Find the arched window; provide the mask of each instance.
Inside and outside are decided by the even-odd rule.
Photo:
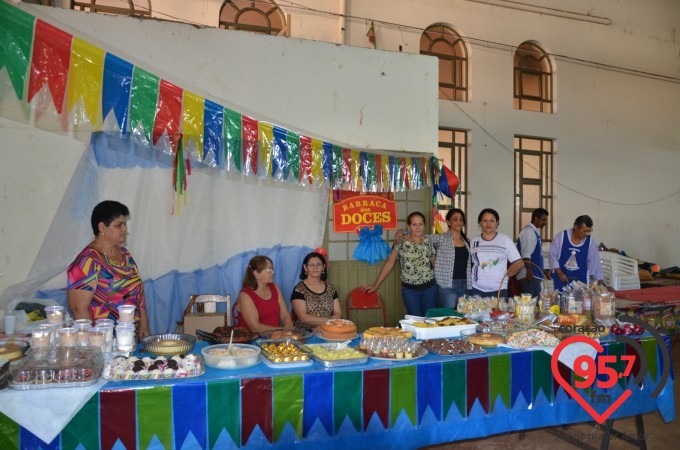
[[[545,51],[533,43],[525,42],[518,47],[514,56],[514,108],[524,110],[549,113],[553,113],[553,93],[552,64]]]
[[[441,24],[429,26],[422,34],[420,44],[420,53],[435,56],[439,59],[439,99],[462,101],[468,101],[468,58],[467,49],[464,41],[459,34],[449,27]]]
[[[151,0],[80,0],[82,1],[71,0],[70,5],[70,9],[100,13],[132,16],[139,17],[151,17]]]
[[[248,31],[264,34],[273,35],[278,35],[282,34],[289,35],[287,24],[286,17],[278,5],[272,0],[257,0],[253,1],[243,0],[227,0],[222,5],[220,10],[219,23],[220,28]]]

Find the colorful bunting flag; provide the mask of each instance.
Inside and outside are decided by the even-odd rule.
[[[185,149],[195,149],[196,153],[196,160],[203,161],[205,157],[204,150],[204,134],[205,130],[204,121],[204,106],[205,102],[204,98],[185,90],[183,93],[181,119],[181,128],[184,141]]]
[[[68,75],[71,52],[71,42],[73,36],[43,21],[38,19],[35,28],[33,46],[33,53],[31,66],[27,102],[31,103],[35,95],[47,84],[57,114],[62,114],[63,103]]]
[[[152,131],[155,120],[160,78],[138,67],[134,67],[129,106],[130,116],[130,124],[129,129],[134,139],[140,143],[148,146],[152,146]]]
[[[106,125],[106,119],[110,112],[113,112],[113,117],[118,128],[123,135],[127,134],[128,129],[127,125],[128,119],[133,70],[134,66],[110,53],[107,53],[105,57],[103,77],[102,102],[102,114]]]
[[[90,123],[95,130],[101,130],[101,106],[103,74],[105,51],[80,39],[75,36],[72,43],[69,77],[70,77],[68,95],[68,111],[72,111],[78,100],[82,100],[84,108],[84,114],[80,114],[76,110],[74,119],[76,123]]]
[[[0,1],[0,69],[6,68],[13,87],[18,98],[23,99],[25,79],[29,64],[29,60],[33,43],[35,17],[3,1]]]
[[[177,144],[179,139],[182,105],[183,91],[181,88],[170,83],[165,80],[161,80],[159,87],[158,100],[156,108],[156,115],[153,130],[153,145],[157,144],[159,139],[165,134],[169,140],[171,148],[170,151],[174,154],[177,150]]]

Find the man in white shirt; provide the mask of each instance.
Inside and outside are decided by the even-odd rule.
[[[544,268],[544,260],[542,254],[542,243],[540,231],[547,223],[549,212],[542,208],[537,208],[532,213],[531,222],[522,229],[517,240],[517,247],[523,260],[525,267],[518,273],[517,278],[520,282],[522,289],[522,293],[531,293],[534,297],[539,295],[541,290],[541,282],[545,279]]]

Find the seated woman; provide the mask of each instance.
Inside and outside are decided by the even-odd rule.
[[[137,266],[130,253],[123,245],[127,238],[127,221],[130,213],[126,206],[116,201],[102,201],[92,210],[91,225],[95,238],[78,255],[68,268],[67,299],[74,319],[89,319],[94,321],[101,318],[109,318],[117,321],[119,317],[118,306],[127,304],[135,306],[135,322],[139,338],[144,338],[150,334],[146,310],[144,290]]]
[[[312,252],[304,258],[300,275],[301,281],[295,287],[291,296],[291,305],[296,316],[295,327],[300,329],[311,330],[321,325],[330,319],[342,318],[342,312],[337,292],[334,286],[326,281],[327,277],[325,259],[320,253]]]
[[[273,282],[274,272],[272,260],[265,256],[255,256],[249,262],[244,276],[242,289],[238,296],[238,309],[240,317],[250,331],[257,332],[284,327],[292,329],[293,323],[280,288]]]

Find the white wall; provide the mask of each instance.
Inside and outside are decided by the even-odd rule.
[[[342,46],[321,42],[263,36],[240,32],[212,29],[198,29],[192,26],[76,12],[68,10],[22,5],[25,10],[178,85],[238,111],[309,135],[354,148],[401,150],[432,153],[436,150],[437,104],[435,83],[438,64],[434,58]],[[84,148],[83,142],[0,118],[3,162],[0,169],[0,273],[6,274],[0,280],[0,291],[26,278],[55,211]]]

